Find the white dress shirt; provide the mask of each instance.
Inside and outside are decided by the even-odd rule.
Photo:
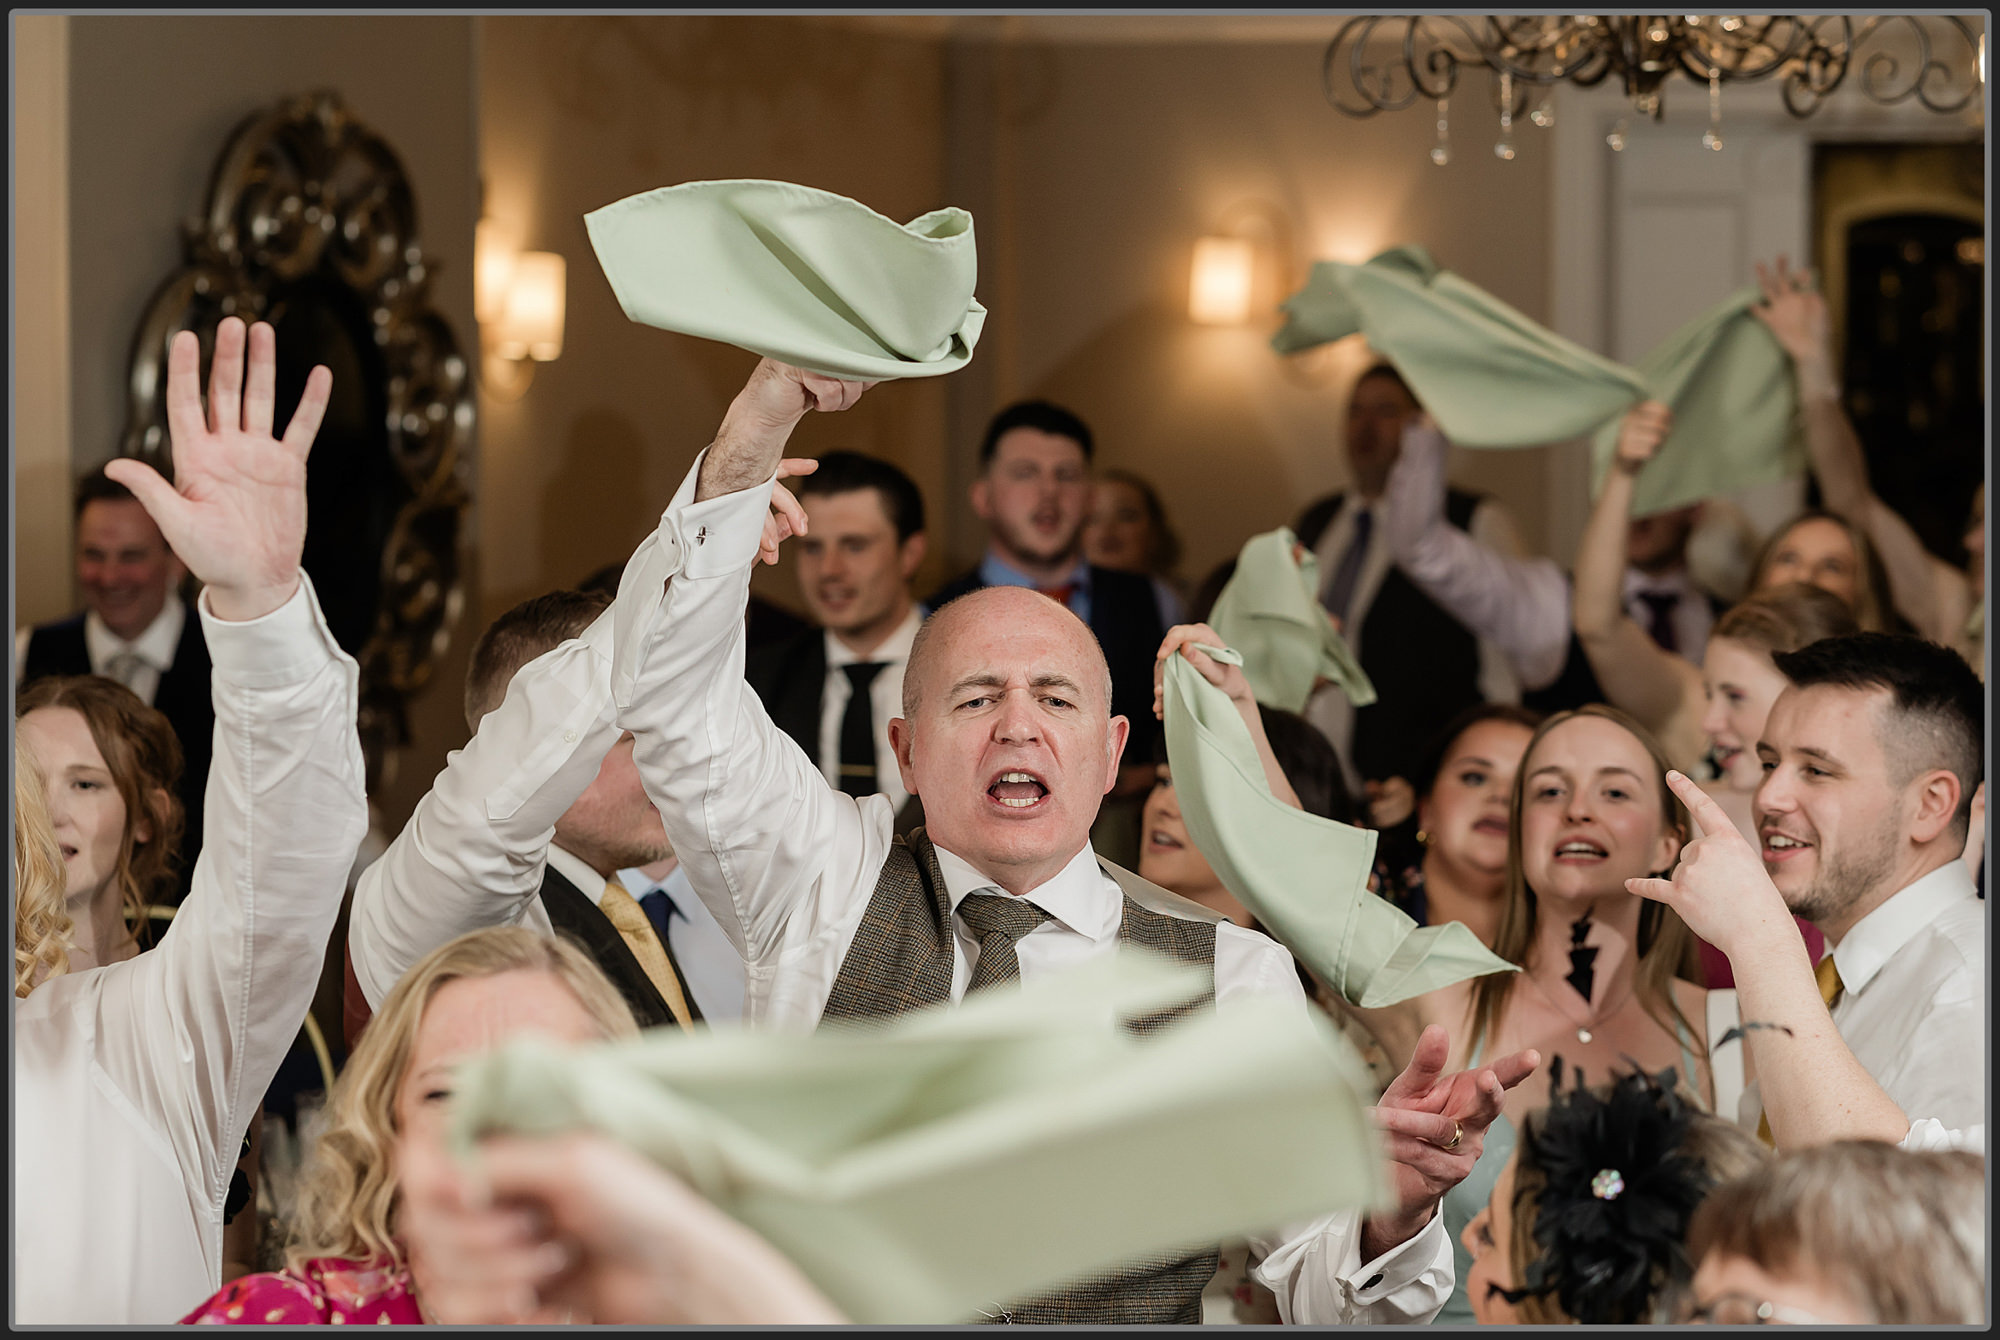
[[[851,694],[851,682],[843,666],[865,661],[884,663],[870,684],[870,701],[875,741],[876,790],[890,800],[892,811],[899,811],[908,798],[887,730],[889,720],[902,716],[902,691],[905,665],[924,614],[913,605],[906,617],[886,641],[864,657],[852,651],[830,629],[823,632],[827,669],[823,692],[818,754],[822,773],[836,789],[840,784],[840,731]]]
[[[1652,610],[1641,594],[1673,595],[1676,599],[1669,616],[1676,640],[1676,653],[1700,665],[1715,615],[1707,595],[1695,584],[1686,568],[1660,574],[1649,574],[1628,566],[1623,574],[1623,610],[1651,636],[1652,630]]]
[[[856,799],[833,789],[794,741],[777,729],[743,679],[743,608],[769,497],[768,483],[696,503],[699,457],[656,530],[629,561],[615,606],[614,694],[621,722],[636,735],[635,758],[690,880],[747,963],[746,1021],[756,1025],[803,1031],[816,1027],[893,844],[893,807],[881,795]],[[1290,1227],[1269,1243],[1259,1275],[1277,1292],[1287,1320],[1413,1322],[1432,1316],[1451,1289],[1451,1257],[1441,1220],[1374,1262],[1360,1261],[1360,1215],[1348,1211]],[[1024,980],[1116,949],[1124,895],[1087,846],[1033,897],[1052,917],[1022,939],[1017,951]],[[1224,923],[1217,927],[1215,978],[1218,1008],[1259,993],[1280,994],[1308,1008],[1287,952],[1262,936]],[[993,881],[942,848],[938,857],[953,906]],[[955,916],[952,1000],[965,990],[978,948]]]
[[[1555,682],[1566,664],[1572,624],[1570,584],[1562,569],[1547,557],[1523,558],[1511,550],[1490,545],[1451,524],[1445,514],[1447,441],[1436,428],[1414,423],[1405,428],[1399,457],[1390,474],[1380,505],[1380,521],[1393,560],[1420,590],[1486,643],[1499,647],[1509,658],[1524,689],[1542,689]],[[1483,505],[1473,513],[1476,531],[1486,510]]]
[[[133,959],[47,980],[15,1004],[13,1091],[16,1124],[13,1169],[15,1322],[38,1324],[172,1324],[220,1287],[224,1203],[244,1133],[306,1016],[366,819],[363,766],[356,729],[358,668],[338,647],[305,579],[288,604],[254,621],[224,622],[200,609],[212,661],[217,750],[209,784],[204,840],[187,897],[157,948]]]
[[[1350,491],[1328,524],[1314,550],[1321,583],[1331,582],[1354,535],[1357,515],[1364,510],[1377,512],[1342,632],[1357,659],[1366,657],[1363,626],[1377,594],[1394,563],[1382,510],[1385,499],[1369,501]],[[1363,781],[1354,765],[1352,751],[1355,711],[1344,692],[1330,683],[1310,697],[1303,715],[1326,735],[1341,760],[1352,794],[1361,795]],[[1472,630],[1479,649],[1478,691],[1484,701],[1519,702],[1522,685],[1503,647]],[[1490,498],[1476,506],[1470,522],[1469,537],[1483,548],[1499,553],[1519,556],[1520,544],[1510,516]]]
[[[1931,1119],[1944,1129],[1964,1131],[1984,1124],[1987,1045],[1984,965],[1986,910],[1962,861],[1954,859],[1895,894],[1855,924],[1831,950],[1844,990],[1831,1011],[1833,1023],[1856,1058],[1907,1115]],[[1748,1086],[1738,1112],[1744,1125],[1755,1127],[1762,1110],[1757,1085]]]
[[[160,613],[136,638],[128,641],[113,633],[95,611],[86,612],[83,630],[91,674],[112,678],[126,685],[150,706],[154,700],[161,676],[172,666],[185,626],[187,607],[177,594],[170,590]],[[27,651],[34,629],[17,629],[16,664],[17,683],[25,666]]]
[[[745,980],[742,960],[705,903],[697,896],[678,863],[663,881],[653,882],[637,869],[620,870],[618,879],[636,901],[657,890],[665,894],[674,908],[668,923],[669,946],[705,1023],[736,1022],[742,1019]]]

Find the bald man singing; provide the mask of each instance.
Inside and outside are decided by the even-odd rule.
[[[1110,714],[1107,664],[1088,627],[1062,605],[1026,588],[987,588],[951,602],[924,623],[907,664],[902,716],[888,726],[905,787],[923,800],[927,826],[899,840],[887,799],[844,795],[770,718],[743,679],[745,602],[753,565],[804,528],[804,514],[777,480],[812,466],[781,459],[786,439],[806,412],[844,410],[867,388],[764,360],[756,369],[622,580],[614,648],[614,694],[644,781],[694,887],[745,957],[747,1020],[758,1026],[812,1030],[824,1019],[878,1017],[961,999],[969,991],[1053,972],[1132,943],[1182,959],[1212,977],[1215,1009],[1268,993],[1308,1007],[1288,952],[1267,938],[1216,918],[1095,857],[1087,837],[1102,797],[1113,787],[1130,723]],[[1453,1262],[1436,1201],[1469,1171],[1504,1093],[1533,1063],[1526,1055],[1458,1075],[1441,1075],[1447,1039],[1434,1028],[1374,1114],[1390,1154],[1397,1205],[1380,1214],[1335,1213],[1252,1241],[1286,1322],[1408,1323],[1428,1320],[1450,1292]],[[1039,1298],[995,1301],[991,1320],[1136,1324],[1196,1321],[1217,1253],[1155,1258]]]

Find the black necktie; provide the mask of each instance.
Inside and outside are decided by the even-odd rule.
[[[1648,630],[1653,640],[1663,649],[1670,652],[1679,652],[1678,642],[1673,616],[1680,597],[1676,592],[1642,592],[1637,593],[1638,599],[1646,605],[1648,613]]]
[[[1372,529],[1372,512],[1364,507],[1356,514],[1352,539],[1341,559],[1323,598],[1325,608],[1346,626],[1348,611],[1366,556]]]
[[[875,794],[879,789],[876,776],[876,745],[870,689],[872,682],[886,664],[881,662],[857,662],[842,666],[850,682],[850,694],[842,720],[839,745],[840,789],[850,795],[860,797]]]
[[[997,894],[975,893],[965,898],[958,907],[958,914],[979,941],[980,949],[966,994],[1003,982],[1018,980],[1020,975],[1016,946],[1018,941],[1051,915],[1027,899]]]

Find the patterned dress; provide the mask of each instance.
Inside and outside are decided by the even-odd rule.
[[[306,1262],[301,1273],[291,1270],[247,1275],[227,1283],[215,1296],[182,1319],[182,1324],[255,1325],[411,1325],[424,1323],[408,1272],[384,1260],[358,1261],[336,1258],[317,1258]]]

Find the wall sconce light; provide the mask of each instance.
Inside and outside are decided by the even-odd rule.
[[[475,267],[475,315],[481,326],[484,378],[488,391],[504,401],[518,400],[532,382],[536,363],[554,361],[562,352],[566,302],[566,261],[559,253],[519,251],[494,222],[485,219],[477,225]]]
[[[1206,236],[1197,241],[1194,250],[1189,292],[1189,316],[1193,322],[1216,325],[1238,325],[1248,320],[1251,306],[1255,253],[1253,243],[1248,239],[1226,236]]]

